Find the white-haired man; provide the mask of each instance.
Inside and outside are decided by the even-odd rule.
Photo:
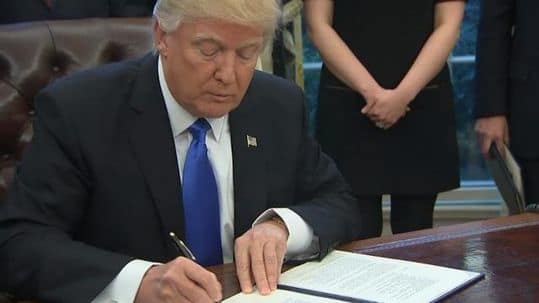
[[[258,55],[273,35],[280,13],[278,0],[163,0],[156,3],[154,32],[157,52],[139,59],[84,72],[57,82],[38,96],[35,137],[13,185],[9,199],[0,209],[0,276],[1,288],[24,297],[56,302],[214,302],[222,300],[221,284],[204,266],[235,261],[239,281],[243,291],[250,292],[255,284],[264,295],[275,289],[284,259],[322,257],[337,244],[356,238],[359,228],[357,203],[333,163],[307,134],[303,95],[300,89],[289,82],[254,70]],[[198,263],[184,256],[176,257],[186,249],[174,235],[182,238],[193,251]]]

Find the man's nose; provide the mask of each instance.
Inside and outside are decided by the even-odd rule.
[[[215,79],[224,84],[229,84],[235,82],[235,74],[236,54],[232,52],[228,52],[230,53],[225,53],[220,56],[217,60],[216,64]]]

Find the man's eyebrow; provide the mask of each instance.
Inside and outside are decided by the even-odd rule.
[[[208,42],[223,46],[226,44],[220,39],[212,35],[204,34],[196,34],[193,39],[193,43],[197,44],[202,43]],[[258,38],[253,38],[243,42],[238,48],[239,49],[243,49],[255,46],[259,46],[263,42],[262,38],[256,37]]]
[[[243,42],[237,49],[245,49],[253,47],[261,47],[263,40],[262,38],[254,38]]]
[[[194,43],[198,43],[209,42],[222,45],[223,44],[221,40],[216,37],[210,35],[204,34],[196,34],[193,39],[193,40]]]

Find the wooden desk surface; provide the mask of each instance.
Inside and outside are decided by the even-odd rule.
[[[396,235],[358,241],[343,245],[340,249],[373,255],[420,262],[485,273],[485,279],[478,282],[446,299],[444,302],[539,302],[539,214],[528,213],[519,215],[442,227]],[[222,282],[225,299],[240,291],[236,276],[232,264],[210,268]]]

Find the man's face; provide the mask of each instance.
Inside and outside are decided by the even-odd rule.
[[[165,33],[156,25],[155,30],[157,43],[162,59],[166,81],[172,94],[182,107],[196,117],[219,117],[226,114],[238,106],[244,96],[253,75],[258,56],[263,46],[263,29],[259,27],[243,25],[215,19],[201,19],[194,21],[181,23],[175,32]]]

